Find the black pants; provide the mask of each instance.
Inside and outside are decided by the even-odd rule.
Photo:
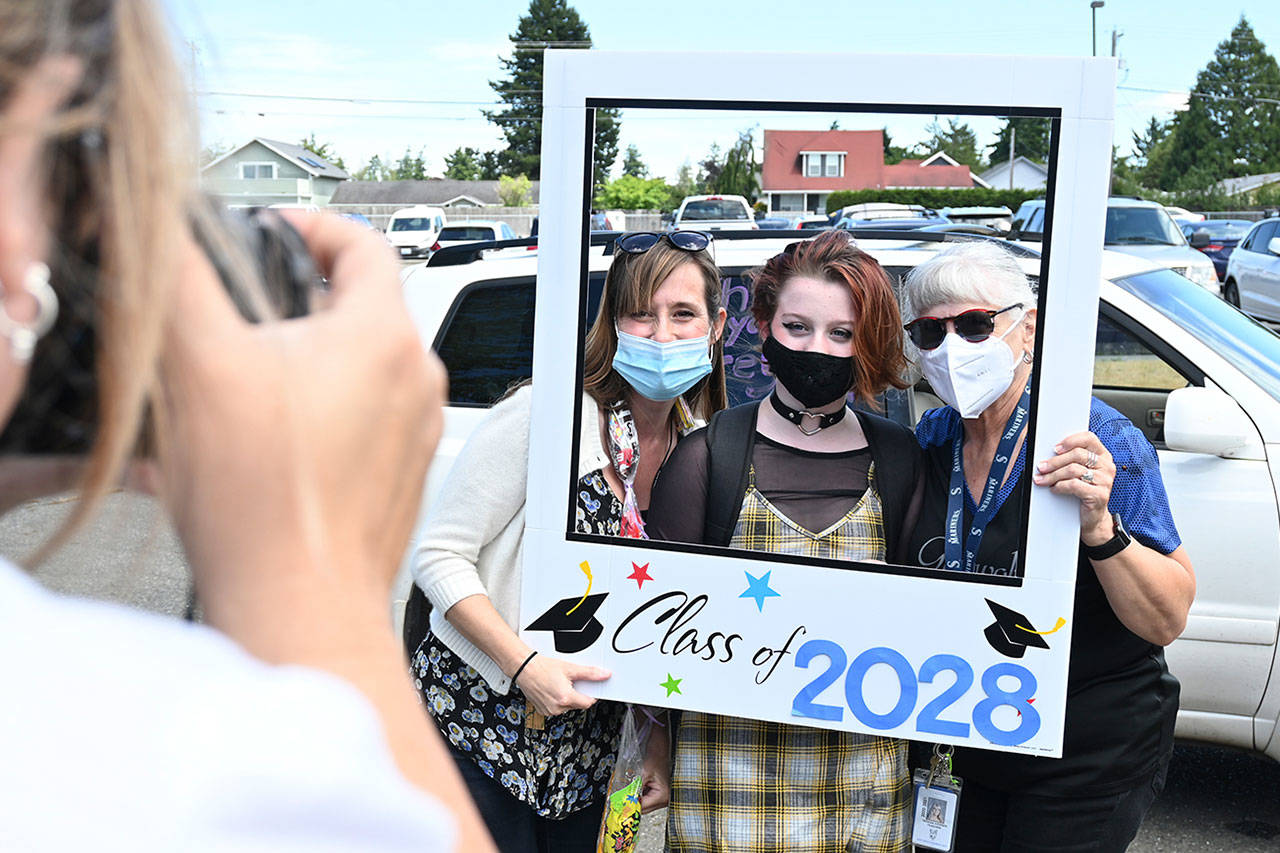
[[[595,853],[597,838],[603,814],[604,799],[559,819],[539,817],[530,807],[513,796],[497,781],[486,774],[470,756],[450,748],[453,757],[487,827],[501,853]]]
[[[1094,797],[1045,796],[1029,792],[1005,793],[965,780],[961,796],[955,848],[958,853],[1106,853],[1125,851],[1135,836],[1149,808],[1164,786],[1169,760],[1167,755],[1157,767],[1127,790],[1113,795]]]

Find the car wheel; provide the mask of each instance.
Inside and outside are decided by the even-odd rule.
[[[1240,308],[1240,302],[1237,285],[1233,280],[1229,280],[1224,284],[1223,291],[1223,297],[1228,303],[1237,308]]]

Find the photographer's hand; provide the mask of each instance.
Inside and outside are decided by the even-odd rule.
[[[396,262],[378,236],[333,217],[291,216],[333,289],[327,309],[302,319],[254,325],[241,321],[205,256],[190,241],[183,247],[182,272],[166,331],[157,417],[170,441],[160,449],[164,490],[193,569],[207,621],[267,662],[300,664],[330,671],[362,690],[381,717],[390,747],[404,775],[446,802],[459,818],[459,849],[491,849],[491,844],[448,754],[412,690],[403,653],[389,619],[389,586],[416,518],[427,466],[440,435],[446,378],[439,362],[424,349],[402,302]]]

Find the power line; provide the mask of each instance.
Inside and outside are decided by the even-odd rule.
[[[1194,96],[1211,100],[1232,101],[1246,103],[1264,103],[1276,105],[1280,105],[1280,99],[1260,97],[1242,97],[1200,92],[1192,90],[1186,93],[1190,97]],[[1127,86],[1116,86],[1121,90],[1160,94],[1181,95],[1183,91]]]

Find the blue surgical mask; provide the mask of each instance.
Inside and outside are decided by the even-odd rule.
[[[618,346],[611,366],[642,396],[656,401],[671,400],[681,395],[711,372],[710,332],[698,338],[662,342],[617,331]]]

